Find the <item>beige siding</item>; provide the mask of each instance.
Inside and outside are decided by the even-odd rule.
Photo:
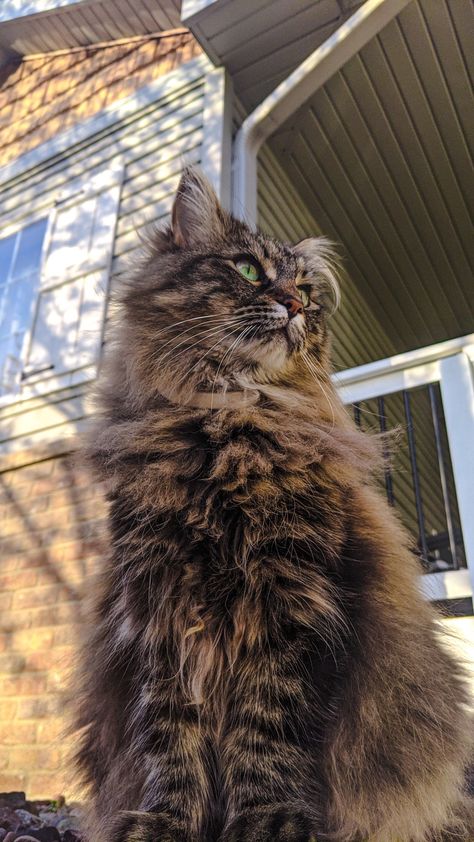
[[[263,230],[285,241],[297,242],[305,237],[328,233],[318,223],[300,196],[271,150],[266,145],[259,156],[259,176],[258,201],[259,223]],[[367,306],[360,292],[348,276],[343,272],[341,285],[342,299],[340,310],[333,318],[332,324],[333,340],[333,359],[336,370],[346,368],[388,356],[394,352],[391,344],[374,315]],[[345,252],[340,249],[343,258]]]
[[[49,213],[62,189],[87,170],[91,175],[103,171],[120,157],[124,162],[124,174],[112,262],[112,277],[125,270],[140,247],[140,238],[150,225],[164,219],[170,210],[172,198],[184,162],[199,163],[203,137],[204,78],[200,77],[189,83],[184,76],[179,86],[165,97],[149,103],[69,150],[67,154],[48,161],[23,177],[19,177],[2,188],[0,226],[14,224],[20,226],[32,217]],[[5,451],[34,445],[37,440],[52,439],[66,436],[79,428],[85,415],[84,386],[51,379],[51,395],[17,403],[0,409],[0,447]],[[70,384],[70,390],[57,390]],[[87,379],[88,373],[84,370],[82,379]]]

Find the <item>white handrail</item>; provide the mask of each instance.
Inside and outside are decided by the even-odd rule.
[[[474,333],[414,350],[341,371],[334,375],[334,385],[338,387],[360,382],[385,374],[429,363],[468,349],[471,345],[474,349]]]
[[[429,575],[423,579],[423,591],[433,599],[452,598],[474,594],[474,345],[474,334],[465,336],[350,369],[334,375],[333,380],[343,402],[347,404],[360,402],[432,383],[439,383],[446,427],[467,565],[467,570],[454,570]]]
[[[347,404],[354,403],[440,381],[442,376],[442,361],[456,355],[463,354],[470,359],[474,358],[474,334],[447,341],[346,370],[333,375],[333,381],[343,402]]]

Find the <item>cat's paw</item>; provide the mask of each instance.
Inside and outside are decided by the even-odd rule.
[[[114,824],[110,838],[111,842],[195,842],[194,838],[187,834],[177,821],[168,815],[163,813],[126,812],[121,814]]]
[[[293,804],[280,804],[249,810],[235,817],[226,827],[221,835],[220,842],[317,842],[315,821],[304,808]]]

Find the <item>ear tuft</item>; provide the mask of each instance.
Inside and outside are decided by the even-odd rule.
[[[303,240],[293,247],[296,254],[303,258],[307,272],[312,277],[319,288],[325,304],[331,314],[335,312],[340,303],[340,293],[339,278],[341,269],[337,253],[332,243],[326,237],[316,237]]]
[[[174,243],[180,248],[191,248],[204,244],[217,235],[223,235],[225,214],[210,183],[201,171],[193,167],[187,167],[183,172],[177,191],[172,210],[172,219],[171,224]]]

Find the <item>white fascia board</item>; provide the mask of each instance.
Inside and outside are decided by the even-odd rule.
[[[200,14],[208,10],[219,3],[225,2],[225,0],[183,0],[181,8],[181,17],[182,21],[187,23]]]
[[[41,14],[53,12],[63,7],[77,5],[81,5],[85,2],[91,2],[91,0],[4,0],[0,7],[0,24],[26,17]]]
[[[160,99],[205,76],[213,68],[206,56],[202,55],[182,65],[178,69],[156,79],[127,97],[113,103],[88,119],[79,123],[68,130],[55,136],[44,143],[25,153],[10,163],[0,168],[0,186],[30,171],[46,160],[66,152],[77,144],[132,114],[140,108]]]
[[[214,65],[218,67],[222,65],[222,61],[216,52],[207,37],[201,25],[202,20],[208,15],[206,14],[218,5],[225,6],[228,0],[183,0],[181,8],[181,18],[182,24],[190,30],[207,55]],[[237,0],[232,1],[237,3]]]

